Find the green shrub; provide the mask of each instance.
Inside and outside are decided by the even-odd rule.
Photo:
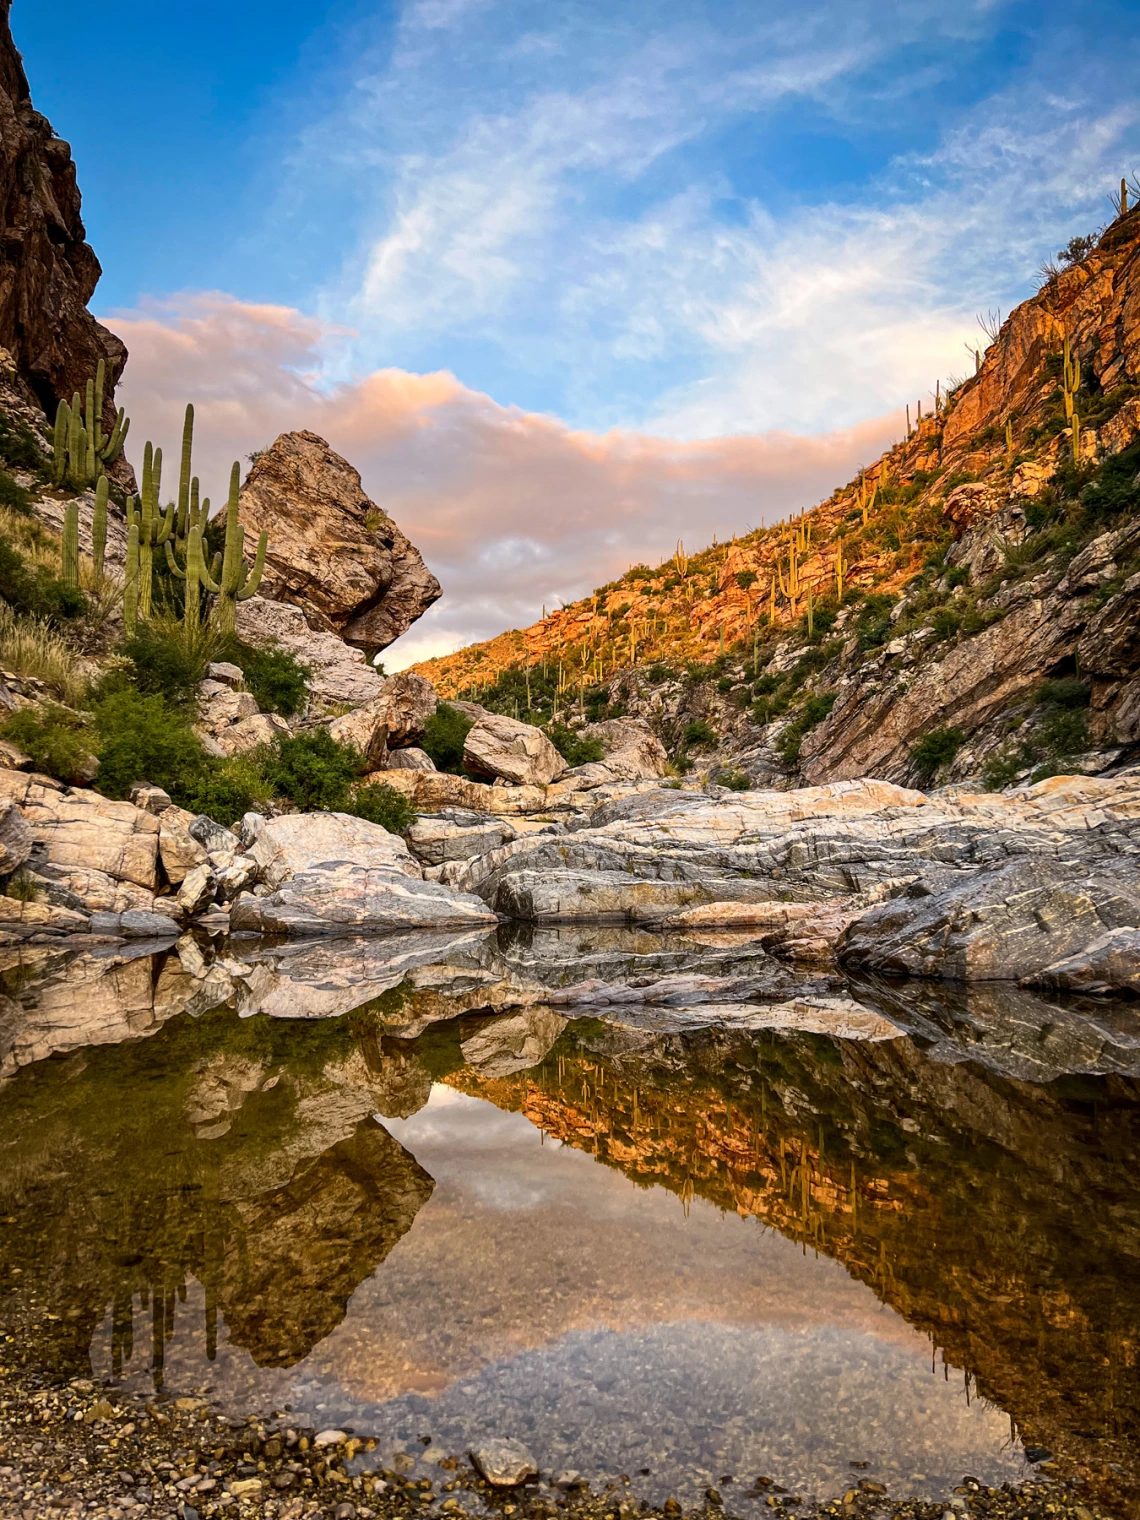
[[[0,539],[0,599],[8,603],[14,611],[59,621],[80,616],[87,610],[87,600],[79,590],[65,585],[44,567],[29,565],[10,541]]]
[[[273,795],[273,790],[266,778],[265,769],[269,756],[268,750],[254,750],[222,760],[208,760],[201,772],[180,790],[177,799],[181,805],[194,812],[205,814],[223,825],[231,826],[247,812],[261,811]]]
[[[803,737],[827,717],[835,704],[837,694],[833,692],[815,694],[807,699],[798,718],[788,725],[780,737],[778,749],[785,763],[796,764],[800,756]]]
[[[688,722],[683,730],[681,741],[683,747],[707,748],[715,745],[718,737],[715,731],[705,719],[697,718]]]
[[[720,773],[717,779],[718,784],[730,790],[739,792],[751,789],[752,779],[747,773],[737,770],[727,770]]]
[[[674,679],[677,673],[673,668],[664,663],[658,662],[649,667],[647,674],[647,678],[650,683],[656,685]]]
[[[1056,678],[1042,682],[1036,693],[1037,702],[1048,707],[1063,709],[1088,708],[1091,696],[1091,688],[1077,676]]]
[[[941,641],[955,637],[959,631],[961,624],[959,613],[954,609],[949,607],[942,607],[935,610],[929,621],[929,625],[933,631],[937,640]]]
[[[603,749],[599,739],[583,737],[561,723],[550,723],[543,731],[570,768],[601,761],[603,757]]]
[[[159,695],[176,706],[190,707],[194,700],[198,683],[204,678],[210,651],[202,646],[196,647],[175,633],[147,623],[139,623],[135,635],[122,645],[121,652],[130,662],[130,668],[122,673],[142,695]]]
[[[1016,750],[1003,750],[990,756],[985,763],[982,772],[983,785],[987,791],[999,791],[1012,784],[1025,767],[1021,755]]]
[[[1083,708],[1058,708],[1051,709],[1037,731],[1038,736],[1052,756],[1058,760],[1068,760],[1088,750],[1092,743],[1087,714]]]
[[[38,472],[45,465],[46,456],[29,427],[23,423],[14,423],[7,413],[0,411],[0,459],[12,467]]]
[[[337,742],[326,729],[320,728],[282,738],[274,751],[270,752],[265,768],[266,779],[278,794],[290,800],[301,810],[350,811],[351,786],[362,773],[364,762],[360,752],[351,746]]]
[[[24,514],[30,512],[32,497],[31,492],[17,483],[13,477],[0,469],[0,505],[18,513]]]
[[[260,710],[290,717],[301,711],[307,699],[307,685],[312,673],[311,669],[297,660],[291,652],[275,644],[254,646],[235,639],[225,642],[218,657],[232,662],[242,669],[246,686],[256,699]]]
[[[1094,478],[1081,489],[1081,500],[1090,519],[1098,523],[1114,518],[1125,512],[1140,512],[1140,442],[1105,460]]]
[[[717,692],[723,695],[729,693],[734,688],[735,683],[732,677],[725,676],[719,679],[716,684]]]
[[[98,738],[98,789],[111,798],[125,798],[134,782],[145,781],[163,787],[176,802],[190,793],[209,769],[209,759],[198,736],[192,730],[187,713],[158,694],[145,695],[127,684],[115,691],[105,682],[93,706],[94,725]]]
[[[85,715],[55,704],[41,704],[19,709],[6,718],[0,728],[0,733],[28,755],[33,761],[37,770],[66,783],[77,782],[88,773],[87,766],[95,748],[95,737]]]
[[[737,584],[740,589],[746,590],[756,583],[758,578],[756,572],[750,569],[746,569],[736,573],[735,578]]]
[[[439,702],[436,713],[426,723],[421,746],[432,760],[438,770],[458,774],[462,772],[463,750],[466,738],[475,721],[457,708],[445,702]]]
[[[945,765],[951,762],[965,741],[965,736],[961,729],[950,726],[931,730],[911,747],[911,759],[916,769],[925,780],[930,780]]]
[[[953,589],[960,586],[967,586],[970,582],[970,570],[968,566],[956,566],[948,570],[945,575],[945,580],[949,588]]]
[[[861,650],[869,650],[880,646],[889,640],[891,633],[889,615],[895,600],[887,594],[877,593],[865,597],[856,622],[856,633]]]
[[[351,797],[349,805],[345,811],[379,825],[394,834],[401,834],[416,821],[417,815],[405,795],[387,784],[369,784],[358,787]]]

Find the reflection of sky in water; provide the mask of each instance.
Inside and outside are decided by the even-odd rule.
[[[704,1487],[730,1473],[742,1484],[762,1473],[798,1493],[843,1491],[857,1461],[892,1488],[944,1493],[968,1471],[992,1483],[1024,1474],[1005,1415],[967,1396],[959,1374],[931,1370],[929,1343],[833,1260],[815,1255],[763,1226],[694,1198],[688,1210],[664,1188],[640,1188],[616,1170],[542,1135],[523,1117],[436,1085],[427,1106],[407,1120],[384,1120],[384,1126],[436,1180],[435,1191],[379,1270],[356,1290],[343,1323],[291,1370],[257,1369],[244,1351],[223,1343],[216,1363],[205,1362],[194,1294],[179,1315],[187,1330],[167,1350],[168,1386],[209,1386],[236,1411],[289,1403],[320,1425],[344,1423],[381,1438],[382,1453],[429,1434],[449,1451],[491,1434],[522,1436],[546,1469],[575,1468],[590,1477],[630,1472],[639,1495],[695,1501]]]

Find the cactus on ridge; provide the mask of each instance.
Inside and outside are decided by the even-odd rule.
[[[234,461],[231,473],[230,488],[226,512],[225,544],[220,571],[215,577],[207,568],[203,558],[199,565],[199,574],[203,587],[218,597],[214,615],[218,629],[224,634],[234,632],[237,602],[249,599],[258,591],[264,570],[268,541],[267,532],[261,531],[253,565],[247,567],[243,558],[245,531],[238,519],[240,479],[240,464]]]

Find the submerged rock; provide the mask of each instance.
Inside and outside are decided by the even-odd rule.
[[[517,1440],[500,1438],[491,1440],[471,1451],[471,1458],[479,1471],[488,1482],[497,1487],[513,1487],[523,1483],[526,1479],[537,1475],[537,1466],[530,1452]]]
[[[1025,978],[1026,985],[1048,989],[1077,992],[1095,996],[1128,995],[1140,997],[1140,927],[1115,927],[1074,953]]]

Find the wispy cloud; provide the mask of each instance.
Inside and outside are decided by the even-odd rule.
[[[1032,14],[1012,0],[969,0],[953,8],[934,0],[815,0],[791,9],[728,1],[709,12],[675,0],[576,0],[541,13],[527,0],[418,0],[402,8],[393,30],[360,49],[350,85],[299,140],[287,181],[291,215],[338,184],[346,206],[336,264],[312,299],[315,309],[358,330],[334,375],[396,361],[408,369],[453,365],[469,384],[600,430],[612,424],[707,437],[738,429],[845,427],[900,404],[962,364],[975,310],[1018,300],[1043,253],[1092,218],[1138,124],[1124,60],[1137,50],[1124,14],[1103,6],[1095,28],[1073,27],[1063,0],[1045,0]],[[848,150],[866,163],[836,177],[831,161]],[[1020,59],[1011,64],[1005,27],[1019,37]]]
[[[319,323],[286,308],[246,305],[220,295],[196,296],[178,304],[114,318],[133,354],[123,390],[138,447],[147,436],[173,450],[187,399],[196,406],[196,468],[217,501],[231,463],[289,428],[311,427],[361,469],[366,489],[412,537],[444,585],[444,599],[401,642],[392,659],[400,665],[527,622],[560,599],[570,600],[639,560],[660,561],[683,536],[691,547],[773,520],[818,499],[877,453],[899,425],[897,416],[811,439],[785,433],[684,442],[617,430],[602,435],[570,428],[553,418],[502,406],[443,372],[421,375],[387,369],[330,389],[314,384],[326,331]]]

